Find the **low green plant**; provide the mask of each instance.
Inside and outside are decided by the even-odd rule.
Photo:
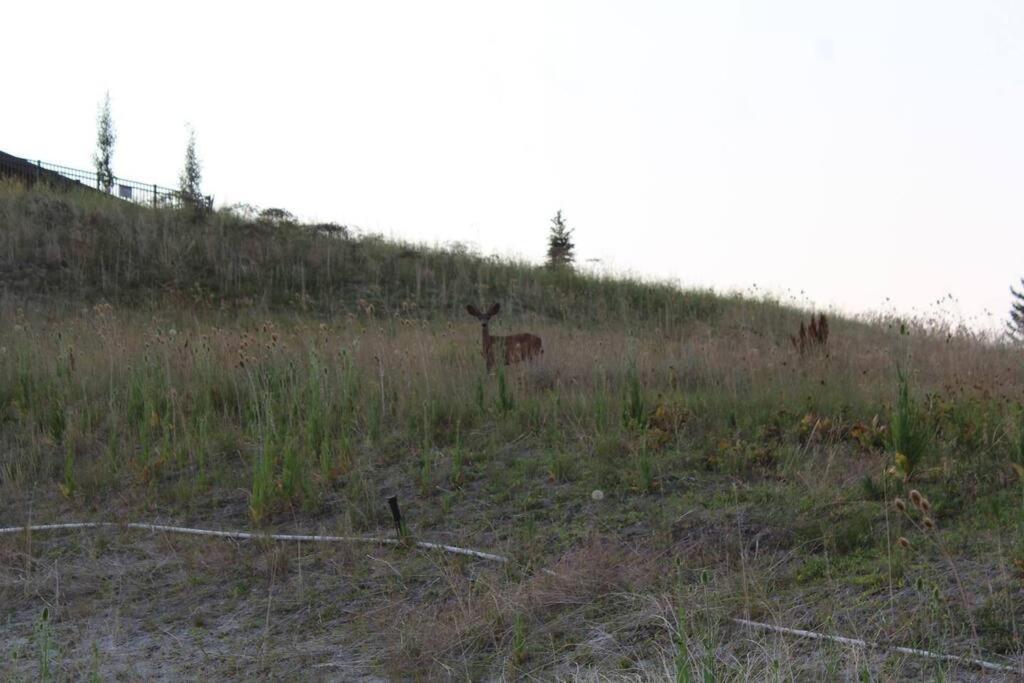
[[[678,608],[678,627],[676,641],[675,661],[676,679],[676,683],[691,683],[695,680],[690,655],[687,636],[687,626],[686,615],[684,606],[681,603]]]
[[[513,664],[517,667],[522,665],[528,658],[526,621],[522,614],[517,614],[513,623],[512,644],[512,658]]]
[[[452,449],[450,483],[452,487],[457,489],[462,487],[465,483],[466,479],[465,466],[465,455],[463,449],[458,445]]]
[[[926,455],[931,443],[931,435],[925,414],[920,409],[911,394],[908,375],[898,366],[898,387],[896,403],[891,414],[890,427],[890,445],[894,453],[894,469],[906,482],[912,478]]]
[[[53,638],[48,608],[44,607],[34,629],[34,638],[36,646],[39,668],[39,680],[44,682],[54,680],[55,676],[53,666],[57,651]]]
[[[548,467],[547,467],[549,479],[554,483],[563,483],[572,479],[574,475],[573,462],[571,455],[560,451],[550,451],[548,458]]]
[[[66,443],[63,473],[63,482],[61,485],[61,490],[64,495],[69,498],[73,497],[77,488],[75,473],[74,449],[72,440],[68,439]]]
[[[417,480],[420,496],[425,497],[430,494],[433,484],[431,457],[431,452],[424,451],[421,456],[418,469]]]
[[[1011,461],[1021,466],[1024,466],[1024,406],[1018,405],[1013,413],[1014,421],[1014,428],[1011,433]]]
[[[643,429],[647,427],[649,417],[647,403],[641,376],[635,361],[631,361],[628,367],[626,375],[626,392],[623,404],[623,424],[628,429]]]
[[[860,489],[864,499],[868,501],[872,501],[877,502],[885,500],[885,492],[882,486],[869,474],[864,474],[860,481]]]
[[[637,470],[640,490],[645,493],[654,493],[657,488],[657,482],[655,468],[653,461],[650,455],[646,452],[641,454],[637,459]]]
[[[503,365],[499,364],[497,368],[497,372],[498,394],[497,403],[499,411],[503,413],[510,412],[515,406],[515,402],[510,388],[508,384],[507,375]]]
[[[274,482],[274,457],[270,447],[265,444],[256,450],[250,496],[250,514],[254,522],[261,522],[269,512],[273,501],[275,487]]]

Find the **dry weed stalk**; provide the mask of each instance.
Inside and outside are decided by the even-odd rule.
[[[829,334],[829,328],[826,316],[822,313],[816,317],[812,316],[809,325],[805,325],[801,320],[799,331],[797,335],[791,335],[790,339],[794,347],[802,355],[814,349],[822,349],[827,345]]]
[[[971,629],[975,648],[979,641],[977,629],[965,588],[959,572],[951,554],[942,539],[937,526],[933,519],[927,514],[931,509],[930,501],[916,489],[912,489],[908,495],[911,502],[921,516],[920,522],[914,518],[912,512],[900,498],[894,499],[894,506],[917,530],[920,534],[930,541],[938,550],[947,564],[958,589],[962,607]],[[898,540],[899,544],[907,550],[911,547],[910,543],[906,538],[901,536]]]

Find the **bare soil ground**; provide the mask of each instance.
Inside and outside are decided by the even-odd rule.
[[[0,678],[34,680],[40,675],[40,656],[47,656],[57,679],[141,680],[224,679],[267,677],[282,679],[375,681],[371,662],[361,658],[374,649],[372,643],[363,643],[347,624],[359,601],[353,599],[354,561],[371,570],[376,549],[363,549],[366,558],[352,558],[351,549],[339,547],[282,546],[102,530],[38,534],[29,541],[23,536],[0,540],[0,593],[3,597],[0,634]],[[41,614],[47,609],[52,649],[40,645]]]
[[[866,584],[847,568],[848,577],[803,579],[807,563],[794,553],[792,534],[749,509],[735,516],[719,510],[693,508],[673,522],[669,552],[652,550],[651,529],[640,523],[614,541],[597,535],[546,564],[512,567],[405,547],[241,541],[114,529],[0,535],[0,679],[37,680],[46,666],[55,680],[177,680],[254,679],[374,681],[389,680],[671,680],[678,674],[672,634],[687,630],[681,619],[691,619],[690,659],[698,662],[710,655],[727,680],[918,680],[1011,681],[1015,675],[933,662],[916,657],[746,629],[731,622],[743,603],[755,606],[754,618],[779,624],[830,623],[834,632],[872,640],[913,639],[920,602],[912,586],[901,585],[894,596]],[[664,573],[688,576],[687,564],[720,567],[710,587],[695,579],[684,601],[693,608],[685,618],[676,611],[680,596],[664,592]],[[960,564],[971,582],[998,582],[988,566]],[[201,528],[245,528],[244,519],[188,520]],[[518,615],[524,615],[531,632],[518,652]],[[321,518],[319,528],[284,526],[276,531],[330,531]],[[745,558],[734,573],[725,569],[737,552]],[[480,652],[493,651],[489,666],[479,667]],[[621,527],[614,515],[596,526]],[[61,517],[59,498],[46,516]],[[730,525],[746,540],[740,552]]]

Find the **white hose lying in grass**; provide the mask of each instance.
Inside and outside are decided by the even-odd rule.
[[[338,542],[398,545],[404,542],[394,538],[289,534],[269,534],[240,531],[223,531],[144,523],[77,522],[9,527],[0,527],[0,535],[42,531],[123,527],[132,529],[242,540],[265,540],[311,542]],[[932,659],[979,667],[988,670],[1020,673],[1019,668],[977,659],[900,646],[887,646],[862,640],[773,625],[734,617],[733,622],[747,627],[820,640],[826,640],[866,648],[877,648]],[[500,563],[509,563],[509,558],[499,555],[460,547],[415,540],[416,547],[473,557]],[[549,570],[542,570],[551,575],[556,574]]]
[[[144,523],[77,522],[9,527],[0,527],[0,535],[42,531],[123,527],[134,529],[190,535],[219,537],[240,540],[257,540],[261,539],[280,541],[369,543],[374,544],[401,545],[403,541],[393,538],[317,535],[275,534],[239,531],[222,531]],[[508,558],[499,555],[453,546],[423,541],[414,541],[414,545],[421,548],[474,557],[501,563],[508,563]]]
[[[1020,668],[977,659],[945,654],[926,650],[897,646],[888,646],[858,639],[830,635],[804,630],[778,626],[738,618],[731,620],[735,623],[758,629],[774,631],[780,633],[840,643],[867,648],[877,648],[932,659],[953,662],[960,664],[976,666],[988,670],[1012,672],[1020,673]]]

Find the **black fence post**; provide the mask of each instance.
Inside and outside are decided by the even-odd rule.
[[[157,186],[155,183],[153,186],[153,207],[157,209]]]
[[[41,160],[37,160],[37,164],[36,175],[37,180],[41,179],[42,173],[42,171]]]
[[[394,521],[398,538],[401,539],[404,537],[404,526],[396,494],[387,499]]]

